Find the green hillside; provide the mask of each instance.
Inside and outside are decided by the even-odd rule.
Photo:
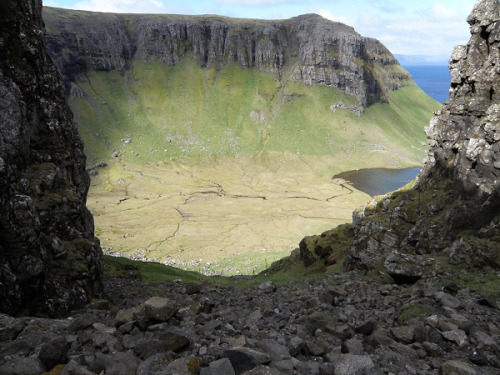
[[[99,174],[93,177],[87,203],[95,217],[96,229],[106,253],[154,261],[207,274],[254,274],[290,253],[304,236],[320,233],[351,220],[352,211],[370,198],[364,193],[333,183],[332,176],[342,171],[371,167],[402,167],[420,165],[426,153],[424,127],[439,105],[414,85],[388,93],[390,104],[373,104],[360,116],[340,107],[357,106],[357,100],[338,89],[319,85],[310,86],[252,68],[235,65],[219,69],[202,69],[189,55],[177,66],[135,62],[126,73],[113,72],[91,72],[80,76],[72,88],[71,103],[85,143],[89,166],[105,160],[109,166],[97,169]]]
[[[355,99],[335,88],[317,85],[309,86],[283,78],[279,80],[268,73],[235,65],[217,70],[200,68],[191,57],[186,57],[178,66],[169,66],[159,63],[135,63],[128,72],[92,72],[80,77],[77,84],[86,94],[72,100],[71,104],[85,142],[90,164],[109,159],[113,151],[119,151],[124,161],[140,163],[175,159],[256,154],[268,151],[289,152],[299,155],[327,155],[336,157],[347,162],[342,164],[341,170],[364,167],[368,158],[373,166],[395,166],[418,165],[424,156],[426,148],[423,128],[439,105],[414,85],[389,93],[390,104],[376,104],[369,107],[361,117],[345,109],[330,110],[331,106],[342,101],[347,106],[356,104]]]

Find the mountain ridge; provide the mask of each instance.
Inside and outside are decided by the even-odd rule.
[[[339,88],[345,92],[356,97],[362,110],[372,103],[389,101],[385,92],[409,85],[412,80],[388,50],[377,40],[360,36],[352,27],[327,20],[318,15],[308,14],[285,20],[276,21],[237,19],[215,16],[152,15],[96,13],[44,7],[43,15],[47,29],[47,47],[66,80],[71,82],[76,74],[91,70],[123,71],[133,59],[145,62],[158,61],[171,66],[177,65],[190,50],[200,66],[212,67],[237,63],[242,66],[255,67],[276,75],[287,74],[293,79],[309,84],[320,84]]]

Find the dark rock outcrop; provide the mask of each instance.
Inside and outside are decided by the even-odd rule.
[[[124,15],[96,13],[49,8],[44,8],[44,18],[48,29],[47,42],[48,51],[68,82],[72,82],[79,73],[97,70],[112,71],[125,71],[134,61],[151,62],[157,61],[170,65],[176,65],[189,53],[201,67],[219,67],[235,63],[247,67],[255,67],[273,74],[284,80],[293,79],[309,84],[317,84],[337,87],[359,100],[358,112],[374,102],[387,102],[387,92],[410,84],[411,78],[387,49],[378,40],[361,37],[352,27],[329,21],[317,15],[309,14],[282,21],[273,21],[238,19],[216,16],[146,15]]]
[[[59,73],[46,52],[44,37],[44,27],[41,15],[42,7],[40,0],[5,0],[0,3],[0,53],[2,57],[0,62],[0,311],[12,314],[41,313],[55,315],[87,302],[100,283],[100,261],[101,251],[98,241],[94,236],[93,219],[85,205],[89,183],[82,143],[65,100],[64,84]]]
[[[344,269],[363,268],[373,268],[383,264],[388,255],[396,251],[413,254],[445,254],[451,264],[466,264],[471,266],[500,268],[500,51],[500,4],[498,0],[479,0],[468,19],[472,36],[467,46],[456,46],[450,60],[451,83],[450,98],[432,120],[426,130],[431,148],[425,166],[413,188],[407,188],[389,196],[375,199],[363,209],[353,214],[354,243],[344,265]]]

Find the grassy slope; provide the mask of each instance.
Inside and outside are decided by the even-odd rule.
[[[122,156],[94,178],[88,201],[103,245],[126,254],[133,254],[142,248],[149,259],[176,261],[176,266],[205,272],[208,264],[211,272],[235,273],[235,269],[248,274],[259,272],[297,246],[302,237],[323,231],[350,220],[352,210],[364,202],[366,196],[358,192],[351,193],[330,183],[330,177],[339,172],[364,167],[401,167],[420,164],[425,152],[423,126],[427,124],[432,112],[440,106],[414,85],[389,93],[390,104],[371,105],[361,117],[343,109],[332,112],[329,107],[340,101],[348,105],[355,104],[355,99],[334,88],[307,85],[278,79],[267,73],[234,65],[218,70],[200,68],[189,55],[176,67],[156,63],[135,63],[127,73],[109,72],[93,72],[79,78],[77,83],[87,96],[73,99],[71,103],[85,143],[90,164],[110,160],[113,151],[118,151]],[[214,194],[218,184],[228,193],[224,197]],[[247,196],[265,196],[266,200],[241,198]]]
[[[423,127],[439,104],[426,96],[416,85],[389,93],[391,104],[376,104],[367,109],[365,115],[360,117],[342,108],[333,113],[329,107],[340,100],[351,105],[355,99],[334,88],[279,81],[269,74],[235,65],[217,71],[200,69],[191,57],[186,57],[179,66],[172,67],[157,63],[136,63],[130,72],[122,75],[117,72],[92,72],[77,83],[89,96],[84,99],[73,99],[72,104],[91,162],[109,159],[113,149],[121,152],[125,161],[145,162],[192,157],[200,157],[273,152],[289,152],[299,155],[332,155],[338,158],[339,170],[375,166],[403,166],[419,164],[425,152]]]

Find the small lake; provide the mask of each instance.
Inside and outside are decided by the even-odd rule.
[[[333,177],[334,178],[341,178],[347,180],[353,187],[370,195],[370,196],[381,195],[395,190],[405,185],[416,177],[422,168],[393,169],[385,168],[372,168],[370,169],[361,169],[353,171],[344,172]]]

